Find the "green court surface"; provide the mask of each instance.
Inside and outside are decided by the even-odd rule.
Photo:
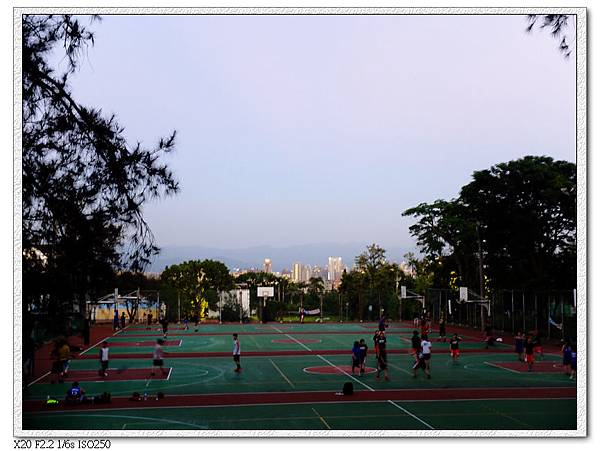
[[[147,409],[107,410],[91,412],[89,414],[49,412],[33,415],[25,415],[22,426],[26,429],[125,429],[129,430],[152,429],[194,429],[225,430],[288,429],[342,430],[347,429],[429,430],[434,429],[503,429],[576,429],[576,401],[572,399],[553,400],[503,400],[395,402],[381,401],[365,403],[328,403],[281,405]]]
[[[48,395],[61,400],[70,384],[50,384],[48,378],[41,378],[30,386],[24,399],[23,430],[106,429],[131,430],[205,429],[214,430],[298,429],[333,430],[379,429],[402,430],[429,429],[576,429],[577,409],[575,383],[560,371],[560,355],[546,355],[538,371],[527,372],[519,367],[511,369],[517,360],[509,345],[501,343],[486,351],[476,331],[461,344],[462,354],[456,363],[450,357],[447,343],[433,342],[430,380],[420,371],[414,379],[411,369],[414,359],[408,352],[413,326],[393,324],[388,330],[388,360],[390,380],[376,379],[374,372],[360,376],[350,374],[352,342],[363,337],[371,348],[374,324],[228,325],[205,325],[185,331],[171,327],[168,340],[182,340],[175,347],[166,346],[165,367],[169,368],[167,380],[151,376],[153,342],[162,335],[154,325],[150,331],[143,327],[130,328],[108,340],[111,354],[110,377],[104,381],[98,376],[97,345],[70,364],[70,373],[83,376],[78,380],[89,395],[111,392],[114,401],[107,405],[48,408],[43,403]],[[240,333],[243,372],[235,373],[231,354],[233,332]],[[165,400],[142,403],[128,400],[133,392],[146,393],[153,398],[158,391],[165,394]],[[349,381],[354,384],[355,396],[341,396],[342,385]],[[367,358],[367,368],[377,366],[371,349]]]

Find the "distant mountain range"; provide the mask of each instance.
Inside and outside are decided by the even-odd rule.
[[[291,270],[293,263],[298,262],[304,264],[326,266],[329,256],[342,257],[343,263],[351,269],[353,265],[355,257],[366,250],[367,243],[312,243],[314,244],[297,245],[285,247],[258,246],[236,249],[226,249],[201,246],[165,246],[148,270],[152,272],[162,272],[165,267],[188,260],[194,260],[211,259],[221,261],[230,269],[262,268],[264,258],[271,258],[273,271],[279,272],[285,269]],[[415,249],[410,246],[382,246],[387,250],[386,255],[390,261],[402,262],[405,254],[411,251],[415,253]]]

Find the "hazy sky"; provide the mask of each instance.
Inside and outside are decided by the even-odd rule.
[[[105,113],[116,113],[129,138],[151,145],[174,129],[178,131],[177,151],[167,159],[182,187],[178,195],[147,206],[145,212],[160,246],[197,245],[231,248],[266,244],[276,246],[321,242],[376,242],[383,245],[415,245],[407,230],[412,220],[401,216],[402,211],[423,202],[455,197],[474,171],[530,154],[575,161],[575,55],[566,61],[557,50],[558,43],[545,32],[525,33],[526,18],[518,16],[109,16],[93,26],[97,41],[71,83],[77,98],[85,104],[101,107]]]

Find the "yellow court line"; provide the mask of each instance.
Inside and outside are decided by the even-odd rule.
[[[295,388],[294,384],[290,381],[280,369],[270,358],[269,360],[270,362],[281,375],[290,385],[291,387],[295,389]]]
[[[331,429],[331,428],[321,415],[313,408],[312,409],[313,411],[318,417],[325,425],[330,431]]]

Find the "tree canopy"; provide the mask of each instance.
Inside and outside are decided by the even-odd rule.
[[[191,311],[201,319],[205,315],[207,307],[214,307],[214,304],[210,305],[207,295],[208,290],[212,289],[218,292],[233,289],[235,286],[233,277],[225,264],[219,261],[209,260],[193,260],[170,266],[165,268],[161,275],[161,280],[179,292],[183,297],[182,311]]]
[[[573,49],[571,44],[568,40],[567,35],[567,30],[569,27],[569,21],[576,16],[571,16],[562,14],[540,15],[531,14],[527,16],[529,24],[526,29],[527,32],[531,32],[536,26],[542,30],[549,30],[552,37],[553,37],[559,40],[558,50],[567,58],[569,57]]]
[[[475,172],[472,181],[461,189],[459,198],[449,201],[438,200],[431,204],[421,204],[404,212],[405,216],[414,216],[418,221],[409,228],[422,252],[431,261],[436,260],[441,264],[431,266],[438,276],[443,273],[446,279],[452,269],[457,271],[461,279],[470,286],[479,286],[478,260],[480,256],[479,246],[484,265],[484,273],[490,286],[501,288],[567,288],[575,285],[576,166],[566,161],[554,161],[551,157],[527,156],[518,160],[497,164],[489,169]]]
[[[173,150],[175,145],[175,131],[157,141],[153,146],[129,143],[115,115],[106,115],[100,109],[84,105],[78,101],[68,82],[79,66],[80,59],[94,42],[94,34],[75,17],[68,15],[23,15],[22,43],[23,146],[22,150],[23,286],[24,304],[41,309],[60,310],[62,305],[77,299],[84,305],[82,300],[104,285],[118,269],[143,270],[158,251],[152,232],[143,215],[143,206],[150,200],[175,194],[178,190],[178,183],[166,164],[161,161],[162,157]],[[49,63],[55,53],[64,54],[68,66],[61,73]]]

